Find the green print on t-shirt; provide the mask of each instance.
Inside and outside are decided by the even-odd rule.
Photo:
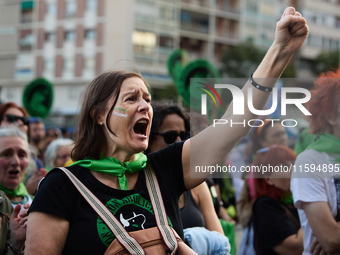
[[[117,199],[112,199],[107,202],[106,206],[115,216],[120,223],[124,226],[127,231],[132,231],[137,230],[144,229],[148,222],[148,221],[155,222],[154,214],[152,208],[152,204],[141,196],[140,194],[133,194],[126,197],[121,200]],[[101,240],[107,247],[111,244],[115,237],[111,231],[99,216],[97,219],[97,228],[99,236]],[[169,223],[172,228],[172,224],[168,216]]]

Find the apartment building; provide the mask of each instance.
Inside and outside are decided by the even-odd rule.
[[[83,92],[89,82],[98,74],[108,70],[123,68],[140,71],[153,88],[161,88],[171,83],[166,65],[169,54],[175,49],[182,48],[187,50],[191,59],[206,58],[217,66],[221,66],[221,58],[224,50],[232,47],[249,37],[253,37],[256,44],[266,49],[273,41],[275,25],[287,5],[292,4],[300,10],[309,22],[310,36],[300,52],[300,68],[307,70],[304,74],[308,75],[313,58],[322,50],[339,49],[340,27],[340,0],[274,0],[131,0],[0,0],[0,101],[12,101],[22,104],[22,96],[25,85],[35,78],[43,76],[54,84],[55,97],[53,106],[52,115],[72,116],[76,112]]]

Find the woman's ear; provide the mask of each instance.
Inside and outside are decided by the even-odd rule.
[[[332,126],[336,126],[337,122],[336,121],[336,116],[332,116],[329,114],[328,113],[325,117],[326,121]]]
[[[90,115],[93,121],[99,125],[103,125],[103,121],[101,117],[99,116],[95,116],[97,115],[95,109],[96,111],[96,105],[95,105],[91,107]]]
[[[265,178],[265,180],[268,184],[273,186],[274,185],[274,181],[273,183],[272,178],[268,177],[270,178]]]

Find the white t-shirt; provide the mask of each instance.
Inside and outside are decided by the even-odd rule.
[[[338,212],[338,205],[340,209],[340,170],[340,162],[335,162],[335,159],[339,158],[340,154],[331,154],[323,152],[319,152],[312,149],[309,149],[298,155],[295,164],[295,171],[292,172],[291,185],[291,192],[292,190],[295,205],[298,209],[302,229],[304,233],[304,255],[310,254],[310,247],[315,238],[312,234],[312,231],[305,213],[301,208],[301,202],[327,202],[330,207],[331,212],[334,217],[334,219]],[[307,175],[304,171],[305,164],[308,164],[309,172]],[[327,168],[327,173],[323,172],[324,163]],[[319,169],[312,172],[312,168]],[[303,172],[299,172],[301,168]]]

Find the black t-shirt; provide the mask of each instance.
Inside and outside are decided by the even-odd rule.
[[[64,218],[70,222],[70,226],[64,249],[63,254],[103,254],[114,238],[112,233],[81,195],[63,172],[56,170],[52,170],[42,182],[35,198],[28,212],[38,211],[51,214]],[[96,196],[116,217],[120,221],[127,231],[132,231],[149,228],[156,226],[155,218],[146,185],[144,171],[140,171],[135,187],[131,190],[125,191],[114,189],[104,184],[95,178],[88,169],[78,166],[72,166],[68,168],[85,186],[87,186]],[[155,172],[159,183],[166,211],[170,224],[182,238],[183,232],[178,204],[178,198],[185,190],[181,157],[183,144],[182,141],[169,146],[157,152],[147,155],[148,160]]]
[[[189,191],[184,192],[184,200],[185,204],[184,205],[180,210],[182,221],[183,228],[200,227],[204,227],[205,223],[203,215],[192,195],[191,190],[187,190]]]
[[[269,197],[259,197],[255,202],[253,206],[253,213],[252,218],[254,229],[254,237],[255,241],[254,245],[259,244],[260,250],[265,254],[277,254],[271,249],[285,240],[288,237],[297,233],[299,228],[299,219],[297,209],[286,205],[273,198]],[[285,209],[288,209],[291,214],[290,217]],[[293,222],[292,217],[296,218],[296,222]]]

